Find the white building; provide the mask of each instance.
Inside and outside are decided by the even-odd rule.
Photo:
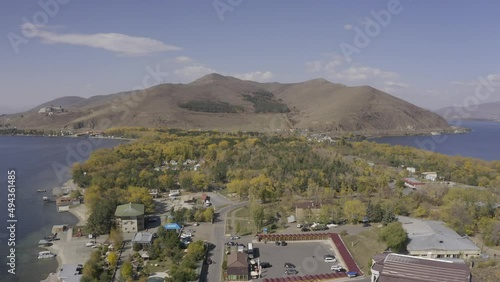
[[[435,181],[436,181],[437,177],[437,173],[435,172],[423,172],[422,175],[426,180]]]

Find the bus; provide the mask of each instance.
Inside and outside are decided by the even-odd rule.
[[[248,258],[252,259],[254,256],[253,249],[253,245],[252,243],[248,243],[247,248],[247,250]]]

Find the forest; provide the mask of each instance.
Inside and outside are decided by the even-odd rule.
[[[204,191],[214,189],[224,189],[263,208],[254,209],[260,218],[269,218],[276,213],[289,214],[295,202],[310,200],[322,203],[321,222],[357,222],[367,215],[371,221],[389,224],[398,214],[438,220],[442,220],[462,235],[481,234],[488,245],[498,245],[500,241],[500,224],[498,210],[500,188],[500,162],[489,162],[463,157],[453,157],[401,146],[391,146],[365,141],[311,142],[304,136],[291,134],[283,135],[246,132],[223,133],[212,131],[186,131],[171,129],[155,129],[129,128],[109,130],[108,135],[136,136],[136,141],[113,148],[95,151],[86,162],[73,166],[73,180],[86,189],[85,200],[93,214],[107,205],[96,205],[100,199],[115,199],[111,206],[132,201],[145,204],[147,212],[152,212],[153,201],[148,191],[155,188],[164,191],[172,189],[184,189],[188,191]],[[407,194],[402,193],[403,186],[401,179],[409,176],[404,166],[414,166],[420,171],[437,171],[444,182],[449,181],[472,186],[466,189],[434,184],[424,189]]]

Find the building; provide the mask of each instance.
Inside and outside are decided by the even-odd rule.
[[[249,281],[249,268],[247,259],[247,255],[244,253],[237,252],[233,252],[228,255],[227,262],[227,272],[226,270],[227,277],[226,281]]]
[[[405,186],[410,188],[415,189],[419,186],[425,185],[425,183],[421,182],[414,178],[404,178],[403,181]]]
[[[61,269],[59,271],[57,276],[59,281],[62,282],[78,282],[80,281],[82,277],[83,265],[81,264],[63,264]]]
[[[421,176],[427,180],[434,181],[436,181],[436,180],[438,176],[436,172],[423,172]]]
[[[407,233],[410,240],[407,249],[410,255],[431,258],[457,258],[466,259],[476,257],[481,254],[480,248],[475,245],[467,236],[461,236],[451,229],[445,226],[443,222],[437,221],[423,220],[401,216],[399,216],[398,219]]]
[[[148,232],[137,232],[134,236],[132,240],[133,245],[135,243],[142,245],[144,247],[150,246],[152,244],[153,240],[153,234]]]
[[[371,269],[371,282],[397,282],[401,281],[410,282],[426,282],[430,281],[453,282],[471,282],[471,274],[469,266],[464,261],[458,262],[454,262],[445,260],[416,257],[392,253],[385,253],[383,254],[375,255],[372,260],[373,263]]]
[[[319,215],[321,207],[321,203],[317,202],[310,201],[306,202],[301,202],[297,203],[294,205],[295,209],[295,216],[297,221],[302,222],[308,218],[313,221],[317,219],[315,218]]]
[[[144,206],[145,205],[141,204],[130,203],[128,204],[121,205],[116,208],[115,214],[117,225],[121,229],[123,233],[134,233],[140,231],[144,229]]]
[[[411,173],[415,173],[416,171],[417,170],[413,167],[408,167],[405,169]]]

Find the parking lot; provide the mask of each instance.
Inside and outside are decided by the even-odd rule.
[[[254,246],[255,253],[261,262],[268,262],[273,266],[263,269],[262,278],[273,278],[286,277],[284,264],[289,263],[293,264],[298,272],[295,276],[302,276],[312,274],[323,274],[332,272],[331,266],[341,262],[331,263],[324,262],[323,256],[328,255],[336,255],[330,241],[311,241],[307,242],[303,241],[287,242],[287,246],[277,246],[274,242],[262,243],[255,243]],[[262,281],[263,279],[253,280],[256,281]]]

